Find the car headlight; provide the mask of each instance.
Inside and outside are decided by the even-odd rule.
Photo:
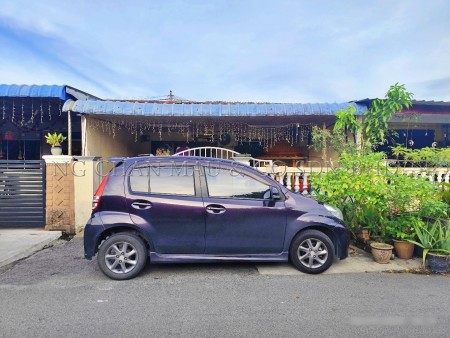
[[[343,221],[343,215],[340,209],[336,207],[326,204],[324,204],[324,207],[335,217]]]

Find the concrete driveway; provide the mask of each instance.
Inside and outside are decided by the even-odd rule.
[[[52,244],[52,242],[60,238],[62,234],[60,231],[46,231],[42,229],[0,229],[0,268],[30,256],[39,251]],[[404,271],[410,269],[417,269],[421,267],[421,261],[418,257],[410,260],[395,259],[386,264],[381,264],[377,263],[372,259],[371,255],[351,245],[349,257],[343,261],[336,260],[332,267],[325,272],[327,274],[369,272],[392,271]],[[260,274],[269,275],[296,275],[303,274],[287,263],[257,263],[256,266]],[[79,245],[82,246],[81,239]]]

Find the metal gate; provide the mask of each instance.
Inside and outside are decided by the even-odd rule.
[[[37,160],[21,161],[10,160],[6,161],[0,161],[0,227],[41,227],[45,226],[45,161]]]

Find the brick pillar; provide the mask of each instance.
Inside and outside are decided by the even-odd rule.
[[[46,163],[46,223],[45,230],[59,230],[70,234],[75,233],[74,191],[73,156],[61,155],[59,156],[49,155],[43,157]]]

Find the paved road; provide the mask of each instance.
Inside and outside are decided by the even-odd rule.
[[[446,276],[378,273],[359,273],[318,275],[261,275],[253,265],[245,264],[148,266],[142,275],[133,280],[122,282],[113,281],[103,276],[98,269],[95,261],[87,261],[82,258],[82,240],[76,238],[69,242],[44,250],[0,273],[0,337],[105,337],[109,336],[166,337],[397,337],[448,337],[450,330],[450,278]]]

